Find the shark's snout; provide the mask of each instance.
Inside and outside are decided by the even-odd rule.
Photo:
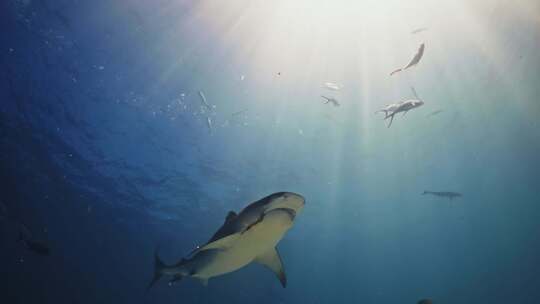
[[[297,215],[303,208],[305,204],[305,200],[304,197],[298,194],[290,192],[284,192],[281,198],[282,198],[284,207],[294,210]]]
[[[280,208],[293,210],[297,215],[303,208],[305,204],[305,200],[303,196],[292,192],[279,192],[271,195],[266,208],[266,212],[276,209]]]

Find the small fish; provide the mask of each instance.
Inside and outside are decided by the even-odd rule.
[[[422,43],[419,48],[417,52],[411,61],[403,68],[401,68],[397,69],[390,73],[390,77],[391,76],[398,72],[405,70],[418,64],[421,59],[422,58],[424,53],[425,45],[426,44]]]
[[[198,92],[201,99],[201,103],[209,110],[211,110],[212,109],[210,105],[209,105],[203,92],[201,91]]]
[[[231,116],[237,116],[244,113],[248,111],[248,109],[243,109],[245,110],[238,111],[231,114]]]
[[[388,125],[388,129],[392,124],[393,120],[396,114],[403,113],[403,116],[409,111],[425,104],[418,96],[414,87],[411,87],[413,94],[417,99],[408,100],[393,104],[388,105],[387,107],[380,110],[374,113],[383,112],[385,113],[385,120],[391,118]]]
[[[427,117],[429,117],[437,115],[445,111],[443,110],[437,110],[435,111],[434,111],[427,115]]]
[[[419,301],[418,300],[417,304],[433,304],[433,301],[430,299],[423,299]]]
[[[49,256],[50,254],[50,249],[46,243],[40,241],[34,240],[25,235],[26,232],[21,231],[19,234],[18,242],[21,242],[26,248],[26,249],[35,253],[42,256]]]
[[[212,121],[210,117],[207,117],[207,126],[209,130],[209,132],[212,132]]]
[[[327,82],[323,85],[328,89],[336,91],[339,90],[344,87],[343,86],[339,84],[330,82]]]
[[[417,29],[416,29],[412,31],[411,30],[411,34],[415,34],[426,31],[429,29],[426,27],[422,27]]]
[[[427,194],[439,197],[446,198],[453,200],[454,198],[458,198],[463,196],[462,194],[457,192],[443,191],[425,191],[421,194],[424,195],[426,195]]]
[[[326,102],[323,102],[326,104],[331,103],[336,107],[340,106],[340,105],[337,99],[333,98],[331,98],[324,96],[321,95],[322,98],[326,99]]]

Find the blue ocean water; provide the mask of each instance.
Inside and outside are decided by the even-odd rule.
[[[540,4],[536,1],[451,1],[402,3],[398,1],[197,1],[163,0],[150,1],[0,0],[0,245],[0,303],[415,303],[426,297],[437,303],[539,303],[540,293],[540,197],[539,193],[540,115]],[[283,289],[272,273],[260,265],[249,265],[235,272],[211,279],[207,287],[189,278],[170,287],[165,279],[146,292],[153,273],[154,249],[169,264],[174,264],[217,231],[230,210],[238,211],[253,201],[278,191],[292,191],[305,196],[306,206],[278,246],[289,284]],[[414,98],[410,86],[426,104],[403,115],[397,113],[391,127],[378,110],[388,104]],[[418,65],[390,77],[388,73],[408,63],[422,42],[427,49]],[[51,250],[48,257],[35,253],[18,240],[19,235],[41,242]],[[425,191],[455,191],[464,196],[452,199],[421,194]],[[339,100],[339,107],[325,102],[321,95]],[[339,91],[324,86],[327,82],[339,84]]]

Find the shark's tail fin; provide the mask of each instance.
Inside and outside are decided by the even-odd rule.
[[[154,255],[154,274],[152,280],[149,284],[147,288],[147,290],[154,286],[157,281],[161,278],[163,274],[163,270],[166,266],[159,257],[158,254],[158,249],[156,248]]]

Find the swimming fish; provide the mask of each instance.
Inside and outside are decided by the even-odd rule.
[[[335,91],[340,90],[343,86],[339,84],[330,82],[327,82],[323,85],[328,89],[333,90]]]
[[[248,111],[248,109],[243,109],[245,110],[238,111],[231,114],[231,116],[236,116],[244,113]]]
[[[430,299],[423,299],[419,301],[418,300],[417,304],[433,304],[432,300]]]
[[[396,114],[403,113],[403,116],[409,111],[425,104],[418,96],[414,87],[411,87],[412,91],[416,98],[417,99],[412,99],[389,105],[382,109],[374,113],[383,112],[385,113],[385,120],[391,118],[388,125],[388,129],[392,124],[393,120]]]
[[[447,198],[451,200],[452,200],[455,198],[461,197],[463,196],[462,194],[457,192],[443,191],[425,191],[421,194],[424,195],[426,195],[427,194],[439,197]]]
[[[212,132],[212,121],[210,117],[207,117],[207,121],[206,119],[208,130],[209,128],[209,132]]]
[[[324,96],[321,95],[322,98],[326,99],[326,102],[323,102],[326,104],[331,103],[335,106],[337,107],[341,105],[339,103],[336,98],[331,98]]]
[[[443,110],[436,110],[427,115],[427,117],[429,117],[437,115],[445,111]]]
[[[201,91],[198,92],[201,99],[201,103],[209,110],[211,110],[212,109],[210,105],[209,105],[203,92]]]
[[[397,69],[390,73],[390,77],[391,76],[396,73],[407,69],[418,64],[422,57],[424,53],[424,49],[425,47],[424,43],[422,43],[419,48],[417,52],[411,61],[403,68],[401,68]]]
[[[49,256],[50,254],[50,248],[45,242],[34,240],[31,235],[30,232],[27,227],[23,224],[21,224],[21,229],[19,233],[19,236],[17,241],[22,243],[25,247],[26,249],[35,253],[42,256]]]
[[[411,30],[411,34],[415,34],[425,31],[429,30],[428,29],[427,27],[420,27],[422,28],[418,28],[412,31]]]
[[[205,245],[197,248],[186,258],[173,265],[165,265],[156,253],[154,275],[148,287],[150,288],[164,275],[172,276],[171,284],[186,277],[191,277],[197,279],[206,287],[209,279],[218,276],[235,271],[253,262],[264,265],[276,275],[283,287],[286,287],[286,277],[282,261],[278,252],[276,246],[293,224],[296,217],[303,209],[305,201],[301,195],[289,192],[277,192],[247,206],[238,214],[232,211],[227,214],[224,224],[220,227]]]

